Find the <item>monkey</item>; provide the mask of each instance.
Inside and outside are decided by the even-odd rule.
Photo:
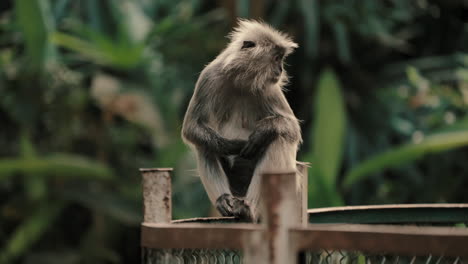
[[[296,155],[302,140],[300,125],[284,95],[285,86],[288,82],[288,76],[284,69],[284,59],[298,47],[290,36],[275,29],[263,22],[253,20],[239,19],[238,24],[228,36],[230,40],[226,48],[201,71],[183,121],[182,130],[182,139],[196,152],[198,169],[204,187],[212,203],[223,216],[234,216],[246,221],[259,221],[259,210],[261,174],[271,172],[278,173],[296,171]]]

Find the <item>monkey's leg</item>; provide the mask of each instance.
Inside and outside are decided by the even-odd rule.
[[[259,161],[252,177],[245,199],[250,206],[250,209],[254,219],[258,219],[259,216],[258,207],[260,199],[261,183],[261,174],[267,173],[296,172],[297,176],[296,159],[297,147],[298,143],[287,141],[280,137],[271,143],[264,155]]]
[[[251,179],[257,164],[257,160],[251,160],[243,158],[239,156],[235,156],[232,166],[229,165],[223,166],[227,175],[230,187],[232,194],[236,197],[245,197],[246,194],[251,181]]]
[[[229,186],[228,179],[224,170],[223,169],[222,164],[219,158],[215,154],[207,152],[199,152],[197,156],[198,156],[198,166],[201,179],[207,193],[212,203],[223,216],[234,216],[233,208],[234,204],[237,204],[236,199],[233,197]]]

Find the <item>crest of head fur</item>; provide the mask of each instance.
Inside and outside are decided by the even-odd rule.
[[[239,86],[243,89],[251,89],[255,91],[266,89],[268,86],[277,84],[282,88],[289,78],[283,68],[283,59],[299,46],[287,35],[262,22],[251,20],[246,20],[242,19],[238,21],[238,26],[229,34],[230,42],[227,47],[217,58],[221,60],[223,72],[233,81],[234,85]]]

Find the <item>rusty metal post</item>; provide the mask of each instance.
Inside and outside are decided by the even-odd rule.
[[[299,187],[298,193],[298,199],[299,203],[298,204],[300,207],[299,212],[300,210],[300,221],[302,225],[303,226],[307,226],[308,222],[308,173],[309,163],[302,162],[298,162],[297,164],[297,168],[299,175],[296,176],[297,183]]]
[[[298,204],[296,173],[292,172],[290,173],[274,173],[264,174],[262,178],[262,196],[263,203],[262,207],[263,211],[261,221],[265,228],[265,232],[263,235],[263,239],[257,238],[260,243],[263,243],[263,247],[257,243],[257,248],[260,250],[255,257],[248,254],[246,261],[247,264],[253,263],[258,264],[273,264],[296,263],[296,254],[295,247],[289,241],[288,233],[290,227],[299,225],[300,222],[299,217],[300,213]]]
[[[299,188],[297,193],[298,197],[299,215],[299,220],[302,227],[307,227],[309,221],[308,212],[308,173],[309,163],[305,162],[297,162],[297,167],[298,175],[296,176],[297,184]],[[306,263],[306,257],[305,252],[298,252],[298,249],[294,242],[290,244],[291,255],[297,252],[299,253],[297,255],[298,261],[297,263]]]
[[[143,198],[144,222],[147,223],[170,223],[172,219],[171,178],[170,173],[173,168],[153,168],[151,169],[140,169],[142,176]]]
[[[171,177],[170,173],[173,168],[153,168],[149,169],[140,169],[142,177],[143,199],[143,207],[144,223],[170,223],[172,219],[172,204]],[[157,263],[169,263],[170,259],[168,253],[158,254],[156,249],[142,248],[142,264]]]

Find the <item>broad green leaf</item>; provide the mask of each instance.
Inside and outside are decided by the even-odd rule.
[[[323,72],[320,77],[315,104],[315,121],[313,133],[313,166],[317,167],[319,173],[319,177],[324,177],[325,184],[335,187],[337,174],[341,163],[344,140],[344,133],[346,122],[346,117],[343,99],[339,81],[333,71],[328,69]],[[318,178],[318,175],[313,176]]]
[[[80,54],[85,57],[94,61],[95,63],[125,69],[132,68],[138,65],[143,60],[143,46],[140,42],[135,44],[126,39],[123,39],[116,41],[110,37],[94,32],[90,29],[87,29],[82,32],[86,33],[87,39],[76,37],[68,34],[57,32],[52,35],[51,40],[54,43],[60,46],[67,48]]]
[[[398,166],[421,158],[427,154],[441,152],[464,146],[468,146],[468,130],[462,130],[460,131],[453,131],[435,134],[427,137],[417,144],[411,143],[389,150],[379,155],[373,157],[361,163],[361,164],[354,168],[347,174],[343,183],[344,187],[348,188],[357,182],[371,176],[371,174],[384,169]]]
[[[99,179],[103,180],[112,178],[112,171],[107,166],[80,156],[60,154],[45,158],[35,158],[31,159],[13,158],[0,159],[0,180],[8,177],[16,173],[22,173],[33,177],[38,176],[50,176],[68,178]]]
[[[36,243],[54,222],[64,207],[64,203],[60,201],[58,202],[51,202],[45,203],[41,206],[37,207],[36,211],[32,215],[19,225],[5,244],[5,247],[0,252],[0,264],[8,264],[13,263],[15,259],[22,255],[35,243]]]
[[[50,34],[54,29],[54,23],[48,0],[17,0],[15,3],[15,7],[17,22],[23,34],[25,41],[26,49],[31,66],[35,69],[39,69],[45,66],[49,63],[55,60],[55,51],[48,38]]]
[[[338,191],[338,189],[335,185],[331,186],[326,183],[324,177],[319,176],[322,175],[317,166],[311,166],[310,172],[311,176],[308,180],[308,193],[309,191],[308,200],[308,204],[309,208],[329,207],[334,206],[343,206],[344,204],[343,199]]]

